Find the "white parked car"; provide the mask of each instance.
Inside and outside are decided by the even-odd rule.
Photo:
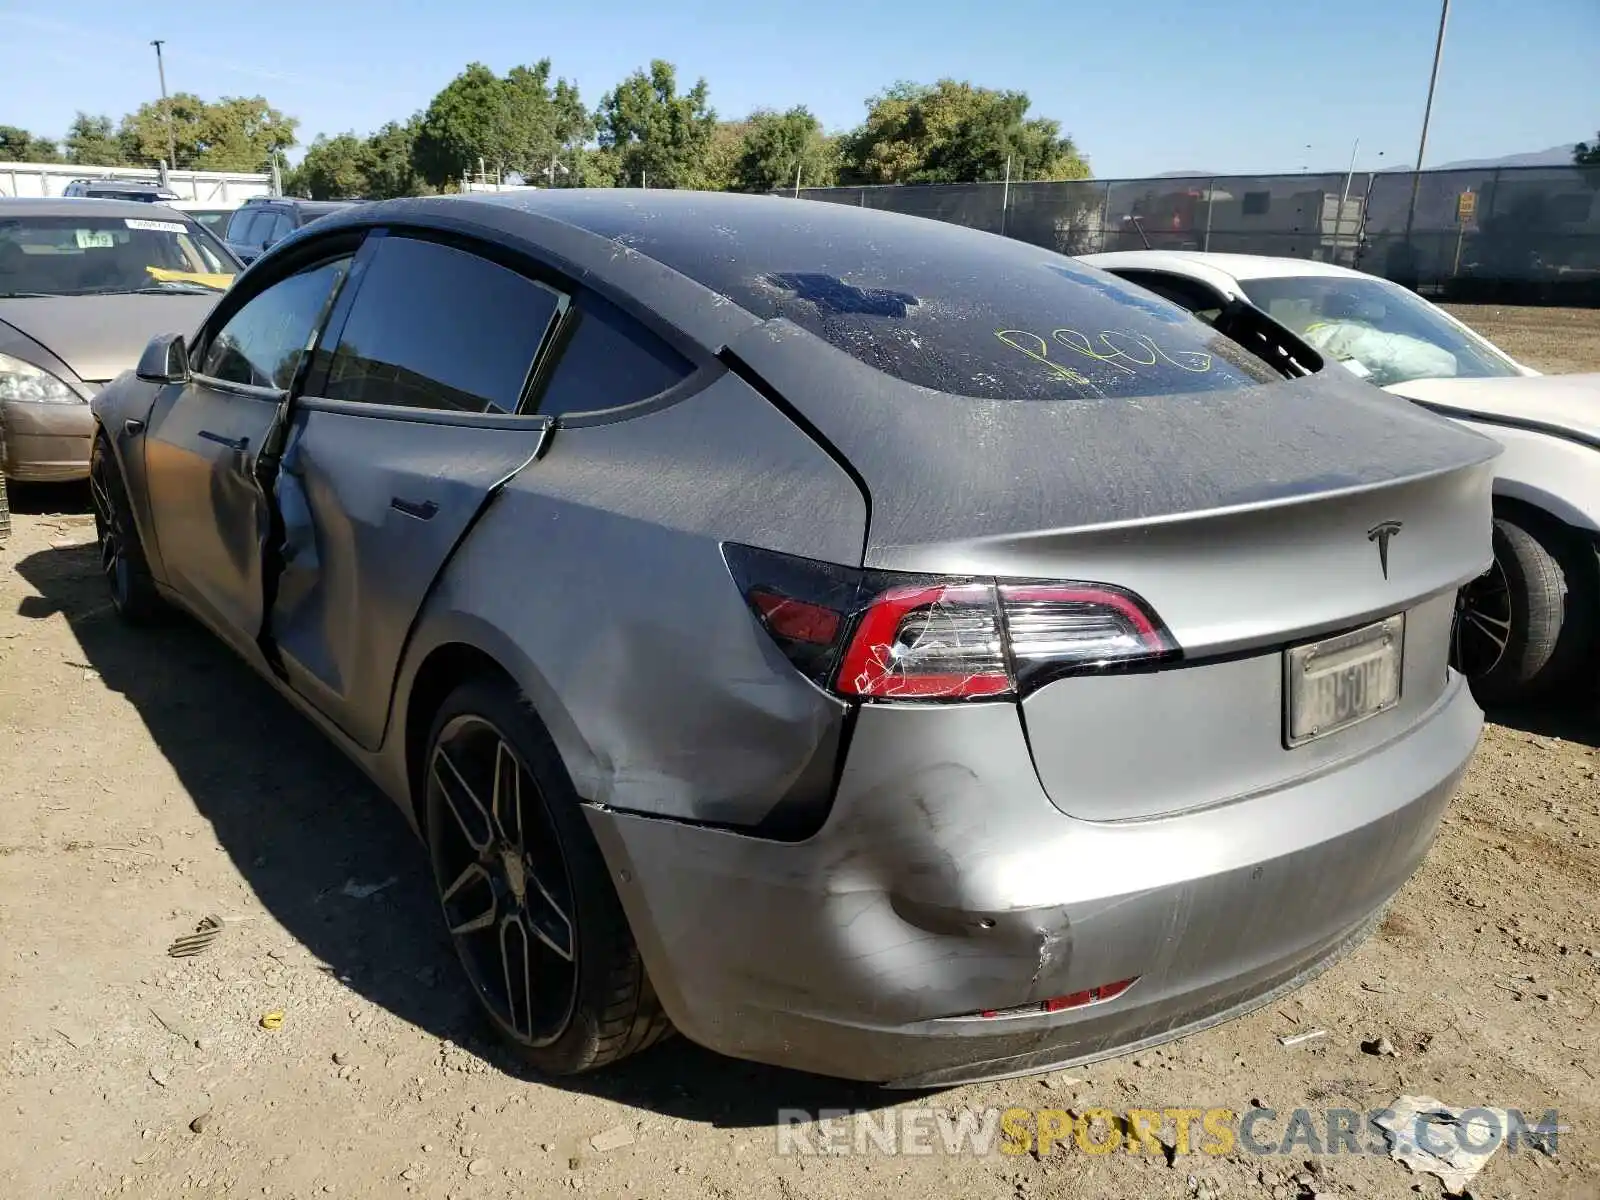
[[[1496,466],[1494,567],[1459,594],[1453,664],[1472,679],[1480,700],[1488,703],[1533,700],[1571,681],[1592,682],[1600,624],[1600,374],[1545,376],[1521,364],[1452,316],[1401,286],[1348,268],[1304,260],[1249,255],[1153,250],[1086,255],[1081,260],[1146,288],[1211,321],[1229,305],[1250,304],[1293,332],[1324,357],[1374,384],[1494,437],[1506,448]]]

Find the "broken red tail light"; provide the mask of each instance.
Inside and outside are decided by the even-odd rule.
[[[989,1019],[1044,1013],[1055,1013],[1093,1005],[1114,999],[1128,990],[1139,977],[1132,977],[1045,1000],[1041,1003],[1005,1009],[985,1010],[977,1014],[980,1018]]]
[[[1137,596],[1109,585],[1071,582],[1022,582],[940,578],[840,567],[728,543],[723,547],[729,569],[756,617],[791,662],[814,682],[845,697],[867,700],[968,700],[1021,695],[1065,674],[1122,669],[1177,658],[1177,644]]]
[[[768,629],[780,638],[817,646],[830,646],[836,641],[843,615],[822,605],[809,603],[756,587],[750,593],[749,598]]]
[[[872,598],[858,620],[840,666],[835,686],[843,695],[882,699],[971,698],[1011,694],[1015,687],[1005,651],[993,583],[937,583],[891,587]]]

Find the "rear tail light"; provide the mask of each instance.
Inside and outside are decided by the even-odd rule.
[[[1019,696],[1064,675],[1125,669],[1179,657],[1177,644],[1139,598],[1121,589],[1102,584],[952,579],[846,568],[728,543],[723,549],[731,573],[758,621],[789,660],[815,683],[844,697],[866,700],[964,700]]]
[[[891,586],[871,597],[854,626],[835,681],[835,689],[844,695],[882,699],[970,698],[1011,694],[1014,686],[992,583],[934,583]]]

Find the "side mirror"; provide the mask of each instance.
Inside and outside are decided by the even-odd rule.
[[[173,333],[155,336],[148,344],[136,368],[136,376],[143,381],[165,384],[185,383],[191,377],[186,343],[182,334]]]

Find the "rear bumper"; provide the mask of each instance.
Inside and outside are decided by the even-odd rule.
[[[906,1086],[938,1085],[1038,1071],[1127,1052],[1225,1019],[1294,986],[1354,944],[1423,858],[1481,732],[1482,716],[1459,677],[1452,677],[1435,704],[1402,733],[1353,760],[1274,791],[1171,817],[1115,823],[1083,821],[1063,814],[1041,790],[1013,706],[866,708],[860,715],[838,798],[825,828],[806,843],[781,844],[669,821],[591,808],[589,815],[663,1005],[684,1035],[719,1052],[828,1075]],[[1018,1007],[1135,976],[1139,980],[1116,1000],[1058,1013],[982,1018],[979,1012]]]
[[[0,464],[9,479],[18,482],[53,482],[87,478],[94,425],[92,412],[88,404],[45,404],[12,402],[0,404],[0,442],[4,447],[4,462]]]

